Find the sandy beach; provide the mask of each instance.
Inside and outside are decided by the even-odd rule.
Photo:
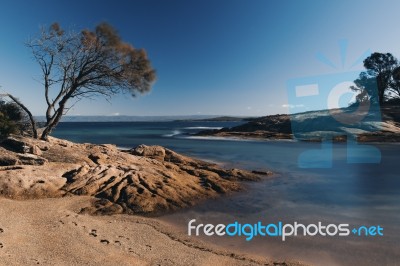
[[[2,265],[164,265],[301,265],[294,263],[289,264],[273,262],[265,258],[255,258],[233,253],[229,251],[189,238],[176,232],[171,228],[164,225],[153,218],[146,218],[130,215],[95,216],[79,214],[80,209],[90,206],[92,198],[86,196],[46,199],[19,201],[1,198],[0,221],[0,259]]]

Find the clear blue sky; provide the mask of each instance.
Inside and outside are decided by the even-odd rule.
[[[70,115],[182,115],[205,114],[228,115],[262,115],[288,112],[286,88],[286,80],[298,77],[319,75],[344,71],[362,54],[367,50],[392,53],[400,57],[400,36],[398,32],[400,1],[306,1],[206,0],[99,1],[13,1],[1,1],[0,31],[1,35],[0,50],[0,84],[2,88],[18,97],[37,115],[44,115],[44,104],[43,91],[39,82],[41,72],[23,43],[38,32],[40,27],[58,21],[63,27],[77,29],[92,28],[100,22],[106,21],[117,28],[122,38],[136,47],[145,48],[159,77],[151,92],[134,99],[126,95],[115,97],[110,103],[102,99],[81,101],[71,110]],[[348,42],[346,63],[342,69],[338,42],[345,38]],[[335,69],[316,59],[316,53],[322,53],[340,68]],[[362,69],[360,64],[351,70]]]

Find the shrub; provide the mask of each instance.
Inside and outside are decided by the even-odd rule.
[[[26,119],[23,112],[19,107],[19,106],[13,103],[7,102],[0,100],[0,138],[2,139],[12,134],[22,134],[26,127]]]

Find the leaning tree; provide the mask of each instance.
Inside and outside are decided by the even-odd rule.
[[[122,40],[114,28],[105,23],[100,24],[93,30],[82,30],[81,32],[65,31],[55,22],[47,29],[43,29],[38,37],[34,38],[27,44],[41,69],[45,101],[47,105],[45,128],[39,137],[45,141],[59,122],[62,116],[67,113],[71,106],[81,99],[100,95],[106,97],[110,97],[118,93],[125,92],[135,95],[149,91],[155,79],[155,72],[151,65],[144,49],[137,49]]]

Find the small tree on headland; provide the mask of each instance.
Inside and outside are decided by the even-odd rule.
[[[358,93],[356,97],[356,103],[360,103],[371,102],[377,103],[379,102],[379,98],[376,91],[377,83],[376,78],[372,77],[366,72],[361,72],[359,76],[360,77],[353,81],[355,85],[350,87],[353,91]]]
[[[40,35],[27,44],[41,68],[44,90],[44,94],[47,105],[45,127],[40,138],[47,141],[48,136],[71,106],[81,99],[93,97],[99,95],[107,97],[123,92],[127,92],[133,95],[149,91],[155,78],[155,72],[152,68],[145,51],[141,49],[136,49],[131,45],[122,41],[115,29],[105,23],[99,24],[93,31],[84,30],[79,33],[71,32],[66,32],[55,22],[49,29],[43,29]]]
[[[379,53],[375,52],[368,57],[364,61],[364,66],[367,70],[367,73],[372,77],[376,78],[378,93],[379,103],[382,105],[385,99],[385,92],[387,92],[391,89],[392,81],[392,74],[398,63],[396,58],[392,54],[388,53]]]

